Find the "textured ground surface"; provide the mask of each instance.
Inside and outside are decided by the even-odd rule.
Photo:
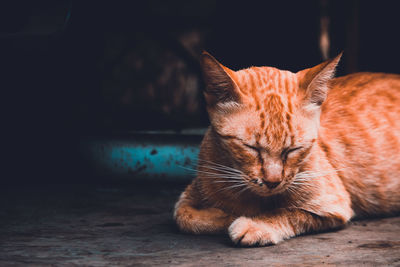
[[[158,188],[138,186],[113,187],[109,186],[82,187],[59,186],[51,188],[36,188],[28,190],[2,189],[0,200],[0,266],[18,266],[22,265],[37,266],[71,266],[75,265],[98,266],[169,266],[242,266],[329,265],[400,266],[400,217],[359,221],[351,223],[348,227],[340,231],[298,237],[274,246],[258,248],[235,248],[226,236],[192,236],[178,233],[171,219],[172,206],[180,190],[179,186]]]

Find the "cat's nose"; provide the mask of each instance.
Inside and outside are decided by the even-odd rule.
[[[271,159],[272,158],[268,159],[267,160],[264,166],[264,177],[262,177],[264,184],[270,189],[276,188],[282,181],[283,177],[283,168],[282,164],[279,160]]]
[[[277,187],[281,182],[281,181],[276,182],[272,182],[264,181],[264,183],[269,189],[273,189]]]

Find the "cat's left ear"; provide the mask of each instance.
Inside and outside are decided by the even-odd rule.
[[[326,98],[329,89],[328,87],[328,83],[334,76],[335,71],[336,67],[342,57],[343,51],[339,55],[332,59],[326,61],[312,68],[303,70],[297,73],[299,81],[300,90],[304,90],[305,94],[304,101],[306,106],[311,107],[317,108],[322,105]]]
[[[200,58],[200,62],[206,87],[204,93],[207,105],[209,108],[213,108],[217,106],[223,107],[236,106],[240,103],[240,95],[238,87],[234,81],[235,73],[231,70],[220,63],[212,56],[208,52],[203,52]]]

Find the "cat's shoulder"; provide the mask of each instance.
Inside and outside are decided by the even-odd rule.
[[[400,75],[398,74],[385,73],[365,72],[359,72],[335,78],[330,81],[331,88],[339,87],[343,88],[344,87],[364,87],[368,85],[373,85],[376,83],[388,82],[392,82],[399,83],[400,81]]]
[[[340,110],[349,110],[347,109],[362,110],[364,107],[369,106],[370,101],[393,102],[399,103],[400,95],[400,75],[396,74],[364,72],[359,72],[340,77],[335,78],[331,80],[329,85],[330,89],[327,99],[323,105],[323,111],[324,115],[337,113]]]

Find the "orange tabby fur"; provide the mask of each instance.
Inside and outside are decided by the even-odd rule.
[[[285,239],[304,233],[342,227],[354,216],[369,215],[388,215],[400,211],[400,106],[400,75],[376,73],[359,73],[332,79],[337,64],[341,55],[312,68],[295,73],[270,67],[253,67],[235,72],[223,66],[207,53],[202,53],[201,62],[206,86],[205,95],[211,124],[201,145],[198,167],[198,175],[182,194],[175,207],[174,218],[182,231],[195,234],[228,232],[233,242],[243,245],[260,245],[275,244]]]

